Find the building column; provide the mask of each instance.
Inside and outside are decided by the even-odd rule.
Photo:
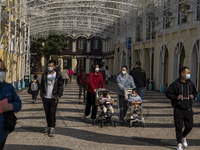
[[[42,70],[42,72],[45,72],[46,70],[45,65],[46,67],[46,63],[45,58],[43,55],[41,58]]]
[[[64,63],[62,55],[60,58],[60,65],[62,72],[64,68]]]
[[[91,40],[89,38],[87,41],[87,53],[90,53],[91,51]]]
[[[23,57],[23,61],[22,64],[23,62],[22,67],[23,71],[22,76],[22,88],[25,88],[25,80],[24,76],[26,75],[26,55],[27,51],[26,46],[27,41],[26,43],[27,37],[26,39],[27,35],[27,31],[26,24],[24,24],[23,29],[24,27],[24,31],[23,44],[22,42],[23,46],[23,55],[22,53]]]
[[[8,50],[7,55],[7,60],[6,64],[7,62],[7,67],[8,71],[7,76],[8,82],[11,83],[11,79],[10,81],[11,78],[10,71],[11,73],[10,68],[10,58],[11,44],[11,22],[9,21],[8,26],[8,48],[7,52]],[[10,10],[9,12],[9,20],[12,18],[10,18],[11,16]]]
[[[105,43],[106,45],[104,38],[102,41],[102,52],[106,52],[106,48],[105,50],[106,46]]]
[[[72,59],[72,69],[74,72],[75,73],[76,73],[77,63],[77,59],[75,55]]]
[[[19,46],[20,44],[19,49],[19,57],[18,61],[19,59],[18,63],[18,67],[17,70],[18,68],[18,73],[19,73],[17,78],[18,80],[18,90],[21,90],[22,88],[21,83],[22,69],[22,43],[23,39],[22,36],[22,32],[20,32],[19,36],[20,34],[19,39],[20,37],[19,42],[20,42]],[[22,26],[21,19],[19,25],[20,23],[20,29],[22,29]]]
[[[88,58],[86,58],[86,66],[85,70],[86,68],[86,73],[89,74],[90,72],[90,59]]]
[[[76,39],[74,39],[72,45],[72,52],[76,52]]]

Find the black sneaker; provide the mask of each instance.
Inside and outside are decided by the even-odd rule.
[[[49,133],[48,137],[49,136],[50,137],[54,137],[55,135],[55,129],[52,127],[51,126]]]

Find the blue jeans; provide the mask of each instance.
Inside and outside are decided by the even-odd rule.
[[[139,91],[139,95],[143,101],[144,95],[144,87],[137,87],[138,91]]]

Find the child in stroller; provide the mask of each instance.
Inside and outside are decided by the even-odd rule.
[[[115,122],[116,121],[112,121],[112,117],[114,114],[114,109],[112,105],[113,105],[114,101],[111,97],[110,94],[110,92],[106,89],[99,89],[97,90],[96,91],[96,105],[99,105],[101,109],[101,113],[97,118],[94,123],[94,124],[99,123],[101,123],[101,127],[103,127],[103,125],[107,124],[111,124],[111,126],[113,122],[114,127],[116,127]]]
[[[144,116],[143,118],[143,113],[142,100],[138,94],[138,90],[136,89],[128,89],[124,91],[125,93],[125,98],[128,102],[128,104],[127,104],[129,107],[130,113],[127,114],[125,118],[125,122],[126,121],[130,123],[130,127],[134,126],[133,125],[133,123],[137,123],[142,126],[144,127],[145,125]],[[140,111],[140,113],[139,114],[136,112]]]
[[[114,112],[113,106],[112,106],[114,102],[115,101],[111,98],[110,93],[108,90],[107,92],[103,92],[103,94],[100,98],[99,104],[100,102],[100,107],[105,117],[112,116],[113,116]],[[109,116],[108,111],[112,112],[111,113]]]
[[[141,119],[144,119],[143,114],[142,100],[140,96],[138,95],[138,91],[137,89],[133,89],[132,91],[132,95],[131,93],[130,97],[128,101],[128,104],[130,112],[130,118],[133,119],[134,117],[133,115],[136,113],[134,112],[139,110],[140,111],[140,115]]]

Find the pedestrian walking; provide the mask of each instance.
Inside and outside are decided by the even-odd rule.
[[[36,103],[37,98],[39,91],[41,87],[40,88],[40,84],[38,80],[38,75],[34,75],[34,76],[33,80],[29,83],[28,93],[32,95],[32,103]]]
[[[136,87],[137,88],[139,92],[139,95],[143,101],[144,97],[144,90],[146,90],[146,86],[147,82],[146,75],[145,71],[141,68],[141,62],[139,61],[137,61],[135,65],[136,65],[136,67],[132,69],[131,74],[131,75],[134,80]]]
[[[5,79],[7,70],[5,67],[5,66],[4,62],[0,59],[0,150],[3,150],[9,131],[5,129],[5,115],[6,113],[11,111],[16,112],[20,111],[21,107],[21,101],[14,88],[12,85],[12,84],[5,82]]]
[[[63,69],[62,74],[63,79],[63,83],[66,87],[67,86],[69,79],[70,79],[68,73],[67,69]]]
[[[82,92],[83,90],[84,101],[82,102],[85,102],[85,93],[87,86],[88,82],[88,78],[86,72],[85,74],[85,69],[83,68],[79,71],[81,72],[77,74],[77,83],[79,87],[79,103],[81,103],[80,99],[81,99]]]
[[[69,84],[70,82],[71,84],[72,78],[74,75],[74,70],[73,72],[72,68],[69,68],[68,73],[70,80]]]
[[[96,106],[95,101],[95,93],[97,89],[101,88],[105,88],[105,87],[102,74],[99,71],[99,64],[98,66],[97,64],[92,67],[92,72],[90,72],[89,77],[89,81],[87,89],[87,100],[86,104],[85,111],[84,115],[82,117],[83,119],[90,114],[90,110],[92,106],[92,111],[91,118],[94,124],[96,118],[97,110],[98,106]]]
[[[174,109],[174,121],[176,133],[176,138],[178,145],[177,150],[182,150],[182,147],[187,147],[188,145],[187,140],[186,142],[186,137],[191,131],[193,127],[193,119],[192,100],[197,96],[197,92],[194,84],[190,79],[190,71],[188,67],[181,67],[179,71],[179,78],[177,79],[170,85],[165,94],[171,101],[171,103]],[[183,128],[183,122],[185,126],[185,127],[184,131]]]
[[[124,91],[129,88],[134,88],[136,87],[133,79],[131,76],[132,75],[129,75],[127,71],[128,71],[128,70],[127,66],[122,66],[121,69],[121,73],[117,76],[118,92],[118,100],[119,116],[119,121],[122,123],[124,123],[124,118],[128,109],[128,100],[125,100],[125,98]]]
[[[108,66],[106,66],[105,75],[106,75],[105,82],[107,84],[108,84],[108,80],[111,76],[111,74]]]
[[[46,117],[47,124],[47,128],[45,128],[45,134],[47,134],[51,137],[53,137],[55,135],[56,117],[56,111],[59,100],[63,94],[63,82],[62,75],[59,73],[55,71],[56,66],[56,62],[54,60],[50,60],[48,63],[48,72],[47,72],[42,75],[41,84],[41,91],[40,91],[42,99]]]

